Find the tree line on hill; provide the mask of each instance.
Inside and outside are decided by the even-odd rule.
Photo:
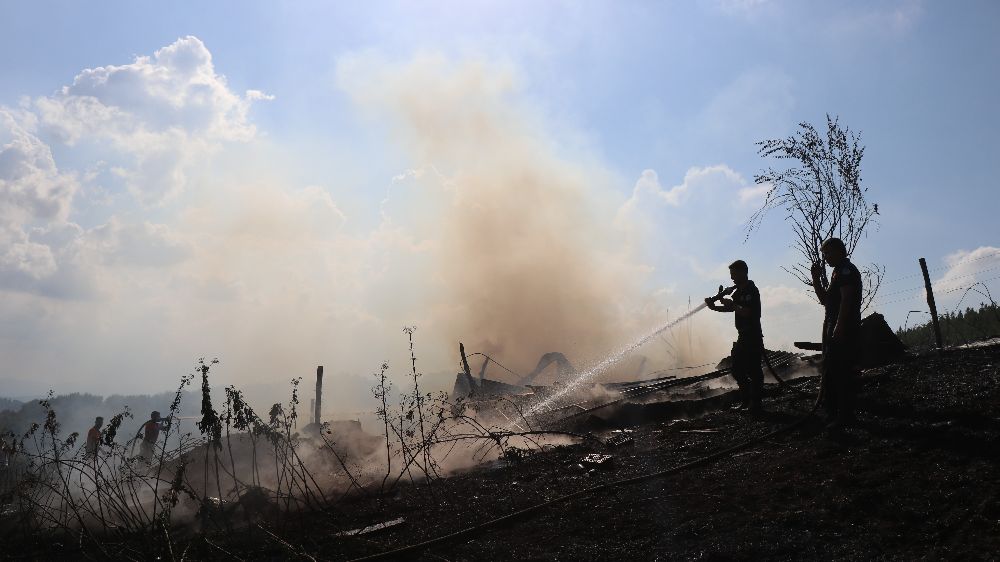
[[[964,310],[950,311],[939,315],[939,321],[944,345],[960,345],[1000,336],[1000,306],[993,302],[989,304],[981,303],[978,309],[968,307]],[[900,340],[912,349],[929,348],[935,346],[935,337],[932,323],[929,319],[924,323],[909,327],[900,327],[896,333]]]

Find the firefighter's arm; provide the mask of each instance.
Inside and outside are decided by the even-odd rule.
[[[812,285],[816,294],[820,304],[825,304],[827,291],[822,282],[823,265],[822,262],[815,262],[812,266],[811,270],[812,278]]]
[[[705,298],[704,300],[708,308],[714,311],[723,312],[733,312],[735,309],[733,301],[730,299],[724,298],[732,293],[735,289],[735,287],[725,288],[720,285],[718,293],[714,296]],[[717,306],[715,303],[717,301],[721,304]]]
[[[719,299],[719,305],[714,307],[709,306],[714,310],[721,312],[733,312],[738,308],[735,304],[732,299],[727,298]]]

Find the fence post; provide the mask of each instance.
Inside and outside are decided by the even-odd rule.
[[[323,371],[323,366],[318,366],[317,368],[315,394],[315,403],[314,420],[316,424],[321,424],[321,414]]]
[[[928,305],[932,318],[932,323],[936,340],[936,345],[939,352],[943,349],[942,339],[934,296],[925,258],[920,257],[919,261],[925,284]]]

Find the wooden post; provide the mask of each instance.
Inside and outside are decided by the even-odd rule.
[[[315,401],[314,422],[317,424],[321,424],[321,413],[322,393],[323,371],[323,366],[318,366],[317,369],[315,393]]]
[[[938,352],[942,349],[943,345],[934,296],[925,258],[919,258],[919,262],[922,272],[925,284],[928,305],[932,317],[932,321]]]
[[[471,371],[468,363],[464,347],[464,344],[460,342],[460,353],[462,361],[463,369],[466,380],[469,385],[470,389],[470,394],[475,394],[475,384],[471,375]]]

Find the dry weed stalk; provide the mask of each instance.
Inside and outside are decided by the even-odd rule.
[[[265,420],[249,405],[241,391],[231,386],[224,389],[225,402],[219,413],[213,400],[209,374],[218,361],[199,359],[195,373],[182,377],[151,460],[134,454],[141,432],[121,443],[122,425],[133,416],[127,407],[110,419],[96,454],[86,455],[76,432],[64,437],[50,397],[39,402],[45,422],[33,424],[23,435],[0,434],[0,449],[17,480],[0,497],[0,525],[30,538],[54,537],[75,542],[82,553],[108,559],[158,556],[173,559],[209,541],[191,536],[192,515],[199,520],[202,535],[267,524],[272,530],[282,529],[292,513],[329,508],[333,501],[328,494],[342,477],[346,491],[389,493],[405,479],[425,489],[444,474],[442,463],[461,450],[476,462],[491,456],[514,460],[522,457],[527,449],[542,448],[541,436],[562,433],[532,427],[518,403],[506,397],[494,401],[493,410],[503,412],[501,423],[488,423],[477,408],[481,405],[421,391],[412,327],[406,329],[410,350],[409,380],[413,386],[391,404],[392,385],[385,362],[377,373],[373,393],[379,404],[376,412],[383,426],[385,466],[377,483],[364,481],[362,462],[372,463],[374,458],[359,460],[335,441],[339,438],[328,423],[319,427],[317,437],[297,431],[300,379],[293,379],[288,405],[273,404]],[[186,389],[198,375],[201,379],[201,415],[195,433],[181,431],[181,405]]]

